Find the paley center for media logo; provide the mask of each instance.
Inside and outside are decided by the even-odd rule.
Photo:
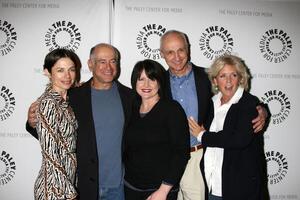
[[[5,86],[0,86],[0,121],[3,121],[9,118],[13,113],[15,109],[16,102],[15,98],[10,90],[10,89]]]
[[[16,173],[16,164],[12,156],[7,152],[3,150],[2,151],[0,155],[0,186],[6,184],[12,180]]]
[[[146,58],[154,60],[157,60],[161,58],[160,53],[160,37],[166,32],[166,28],[163,26],[159,24],[148,24],[143,27],[142,28],[137,35],[136,40],[137,49],[138,49],[140,54],[144,56]]]
[[[211,26],[207,28],[201,33],[200,37],[199,42],[200,51],[202,52],[203,56],[210,60],[212,60],[222,55],[227,54],[231,54],[233,50],[234,42],[233,38],[230,32],[225,28],[221,26]]]
[[[264,93],[264,94],[261,98],[261,99],[264,103],[268,104],[271,114],[271,123],[275,125],[278,124],[282,123],[285,119],[286,120],[289,115],[291,111],[291,103],[288,97],[283,91],[274,89],[275,90],[270,90]]]
[[[48,29],[45,35],[45,43],[47,48],[51,51],[57,48],[61,48],[68,49],[75,52],[79,47],[81,43],[82,39],[82,36],[77,25],[70,21],[62,20],[60,21],[54,22]]]
[[[260,51],[263,56],[263,58],[272,63],[280,63],[284,61],[291,55],[292,51],[292,42],[290,37],[285,31],[278,29],[270,29],[265,32],[262,36],[259,43],[259,47]]]
[[[2,56],[6,55],[12,51],[15,48],[17,40],[17,34],[13,25],[7,21],[3,20],[0,19],[0,55]]]
[[[280,183],[287,175],[288,171],[288,163],[286,157],[281,153],[277,151],[266,151],[265,154],[267,164],[268,180],[269,184],[271,185]]]

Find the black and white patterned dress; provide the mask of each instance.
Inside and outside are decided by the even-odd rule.
[[[76,130],[78,126],[73,112],[67,101],[66,101],[56,92],[52,90],[50,86],[48,86],[43,94],[38,100],[39,104],[37,112],[38,122],[36,127],[41,147],[42,159],[42,165],[34,186],[34,195],[36,200],[63,200],[76,198],[77,194],[75,187],[77,162],[76,159]]]

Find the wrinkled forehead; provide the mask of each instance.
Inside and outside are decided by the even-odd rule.
[[[166,50],[176,50],[182,48],[187,48],[187,44],[185,38],[178,34],[169,34],[171,35],[167,35],[162,39],[161,50],[165,51]]]
[[[98,48],[97,46],[91,56],[92,58],[99,59],[104,59],[108,60],[115,59],[117,58],[115,50],[112,47],[108,46],[99,46]]]

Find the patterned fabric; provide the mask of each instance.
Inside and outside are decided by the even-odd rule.
[[[58,200],[75,199],[77,195],[75,188],[76,172],[77,165],[76,156],[76,130],[78,126],[73,112],[67,101],[64,100],[58,93],[53,91],[49,85],[46,90],[38,100],[39,104],[37,112],[38,122],[36,127],[41,147],[42,159],[42,165],[34,186],[34,192],[35,200]]]

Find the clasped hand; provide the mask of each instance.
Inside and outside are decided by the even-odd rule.
[[[204,124],[200,125],[198,124],[193,117],[188,117],[188,121],[190,133],[194,136],[196,137],[198,136],[200,132],[205,131],[205,129],[203,125]]]

